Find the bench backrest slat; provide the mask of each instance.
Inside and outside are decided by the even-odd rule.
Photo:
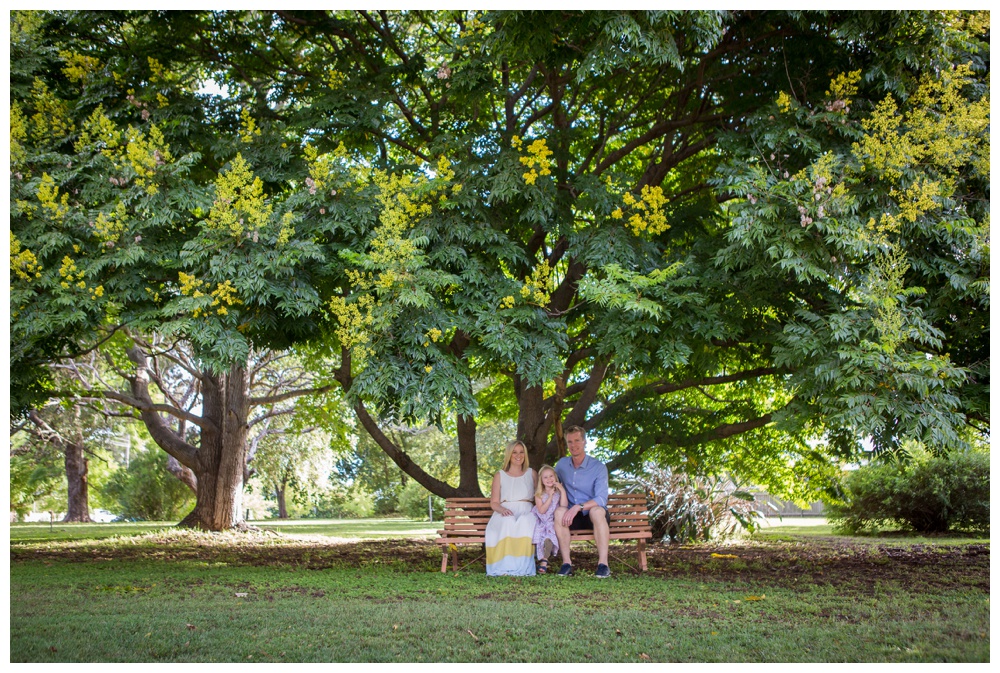
[[[475,543],[484,540],[486,527],[493,514],[489,498],[447,498],[446,503],[443,530],[438,530],[438,542],[442,544],[453,542]],[[646,538],[651,537],[646,496],[642,494],[610,494],[608,506],[609,528],[613,538]],[[594,537],[591,530],[572,531],[571,539],[586,539]]]

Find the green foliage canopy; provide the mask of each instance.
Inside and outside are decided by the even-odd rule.
[[[988,109],[988,19],[962,12],[561,12],[406,12],[85,12],[12,15],[12,368],[23,405],[40,390],[37,364],[72,352],[96,328],[135,325],[187,337],[213,367],[244,359],[251,345],[279,348],[301,341],[340,362],[330,374],[347,391],[362,423],[394,461],[425,485],[441,487],[379,430],[367,406],[386,422],[457,419],[462,488],[477,489],[475,418],[492,414],[514,418],[536,465],[558,453],[559,420],[590,429],[623,465],[651,456],[706,472],[737,468],[786,493],[802,483],[780,464],[817,475],[833,451],[848,456],[866,434],[888,447],[911,435],[937,447],[961,443],[965,421],[988,425],[982,310],[988,305],[988,122],[962,108]],[[204,80],[214,79],[228,95],[202,93]],[[805,440],[832,439],[825,449]]]

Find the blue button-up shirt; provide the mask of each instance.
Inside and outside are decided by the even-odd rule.
[[[571,456],[565,456],[558,461],[555,467],[556,472],[561,482],[565,487],[569,505],[582,504],[590,500],[594,501],[602,507],[607,508],[608,498],[608,472],[604,463],[590,456],[586,456],[578,469],[573,465]]]

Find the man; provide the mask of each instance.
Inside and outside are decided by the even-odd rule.
[[[557,575],[566,577],[574,574],[570,558],[570,530],[593,530],[599,558],[595,575],[599,578],[611,577],[608,565],[609,530],[607,511],[608,495],[608,470],[601,461],[586,455],[586,438],[584,430],[577,426],[572,426],[564,432],[569,455],[559,459],[555,468],[558,476],[565,488],[569,504],[568,508],[558,508],[555,514],[555,532],[558,540],[563,563]]]

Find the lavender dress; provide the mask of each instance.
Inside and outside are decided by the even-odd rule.
[[[537,506],[531,508],[537,520],[532,540],[536,547],[536,557],[540,560],[544,558],[544,540],[550,540],[553,554],[559,553],[559,546],[554,527],[554,516],[558,506],[559,493],[557,492],[551,496],[558,501],[551,506],[547,494],[542,494],[544,510],[548,506],[548,511],[544,513],[539,511]]]

